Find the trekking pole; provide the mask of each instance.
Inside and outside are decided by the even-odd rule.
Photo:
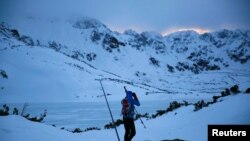
[[[124,87],[126,93],[127,91],[127,90],[125,86]]]
[[[144,127],[145,129],[146,127],[141,118],[138,116],[141,122],[141,123]],[[136,115],[139,115],[136,109],[137,108],[134,108],[136,113],[138,114]],[[124,87],[126,93],[127,91],[127,90],[125,86]]]
[[[141,123],[144,127],[145,129],[146,127],[138,113],[135,107],[135,110],[141,122]]]
[[[97,80],[100,82],[104,95],[106,102],[106,103],[108,107],[111,118],[114,125],[117,137],[118,141],[120,141],[120,140],[117,130],[113,117],[109,104],[107,99],[106,94],[103,87],[101,80]]]

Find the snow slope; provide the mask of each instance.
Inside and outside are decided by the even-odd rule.
[[[207,124],[250,124],[250,111],[249,106],[250,100],[250,96],[246,94],[239,94],[222,98],[222,102],[218,102],[208,107],[204,108],[199,111],[195,112],[193,111],[194,107],[192,106],[182,107],[174,111],[160,117],[156,119],[148,120],[142,119],[147,127],[145,130],[138,120],[136,123],[137,134],[133,140],[140,141],[150,140],[153,141],[167,139],[175,139],[177,138],[186,140],[197,141],[203,141],[207,140]],[[84,140],[89,141],[112,140],[116,140],[115,130],[107,130],[93,131],[82,133],[71,133],[51,126],[38,123],[31,122],[19,116],[5,116],[0,118],[0,131],[1,139],[4,141],[14,140],[15,141],[41,141],[48,140],[59,141],[63,140],[80,141]],[[119,126],[118,131],[121,139],[122,139],[124,132],[123,126]]]

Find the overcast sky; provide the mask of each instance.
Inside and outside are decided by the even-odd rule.
[[[179,29],[189,29],[196,28],[213,30],[217,30],[225,28],[230,29],[250,29],[250,0],[0,0],[0,18],[5,17],[14,17],[21,13],[27,15],[42,15],[66,17],[70,15],[80,15],[95,18],[102,22],[110,28],[117,31],[122,32],[126,29],[133,29],[139,32],[146,31],[156,31],[162,33],[172,30]]]

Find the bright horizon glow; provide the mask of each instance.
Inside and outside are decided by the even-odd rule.
[[[198,34],[202,34],[210,32],[212,32],[212,30],[203,28],[199,28],[195,27],[193,28],[172,28],[168,29],[161,34],[164,36],[165,36],[175,32],[188,31],[194,31],[198,33]]]

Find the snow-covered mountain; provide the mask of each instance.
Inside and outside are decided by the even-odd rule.
[[[139,125],[139,120],[136,121],[137,133],[134,140],[158,140],[178,138],[188,140],[207,140],[207,124],[249,124],[249,96],[244,91],[249,88],[250,80],[250,30],[223,30],[210,33],[200,34],[193,31],[186,31],[173,33],[166,36],[153,32],[146,32],[138,33],[130,29],[122,33],[115,32],[99,21],[91,18],[71,19],[66,20],[54,19],[47,20],[29,17],[21,20],[2,20],[0,26],[0,103],[9,103],[19,104],[25,102],[46,105],[48,101],[53,103],[62,102],[62,107],[49,111],[47,118],[52,120],[56,128],[50,126],[47,121],[43,124],[31,122],[19,116],[4,116],[0,118],[1,129],[0,133],[3,140],[45,140],[49,139],[58,140],[104,140],[116,140],[114,130],[104,130],[87,132],[76,134],[71,133],[65,130],[60,130],[60,125],[57,121],[74,121],[72,126],[80,125],[83,120],[87,120],[95,126],[99,116],[105,121],[110,121],[104,113],[98,113],[105,111],[106,107],[102,107],[94,102],[99,101],[104,101],[99,81],[101,79],[109,100],[119,104],[124,95],[123,85],[128,89],[136,92],[142,105],[137,111],[142,112],[142,107],[148,112],[147,108],[154,108],[154,106],[147,105],[143,102],[161,100],[166,103],[161,106],[165,107],[173,100],[193,103],[202,99],[209,101],[211,105],[204,106],[202,110],[194,112],[195,104],[187,105],[156,118],[148,119],[142,118],[148,128]],[[215,99],[213,96],[226,95],[220,92],[236,84],[239,86],[241,93]],[[65,108],[73,102],[77,105],[81,102],[96,104],[94,110],[86,106],[87,113],[83,110]],[[119,117],[120,107],[111,107],[115,118]],[[121,138],[124,133],[124,128],[120,125],[117,130]],[[218,103],[211,102],[212,99]]]
[[[0,77],[0,91],[2,94],[0,98],[1,102],[49,101],[85,101],[99,100],[98,95],[101,95],[99,83],[96,79],[103,79],[104,85],[111,100],[121,100],[124,84],[131,89],[138,92],[143,100],[152,99],[161,99],[167,98],[166,94],[174,94],[194,96],[210,93],[216,95],[224,88],[236,84],[240,85],[244,89],[249,86],[250,65],[249,61],[250,57],[250,30],[223,30],[211,33],[199,34],[193,31],[186,31],[173,33],[166,36],[153,32],[146,32],[138,33],[132,30],[127,30],[123,33],[119,33],[111,30],[101,22],[87,17],[79,19],[61,20],[57,19],[49,20],[45,20],[29,18],[17,23],[8,21],[0,23],[0,55],[1,61],[0,66],[1,72],[9,77]]]

